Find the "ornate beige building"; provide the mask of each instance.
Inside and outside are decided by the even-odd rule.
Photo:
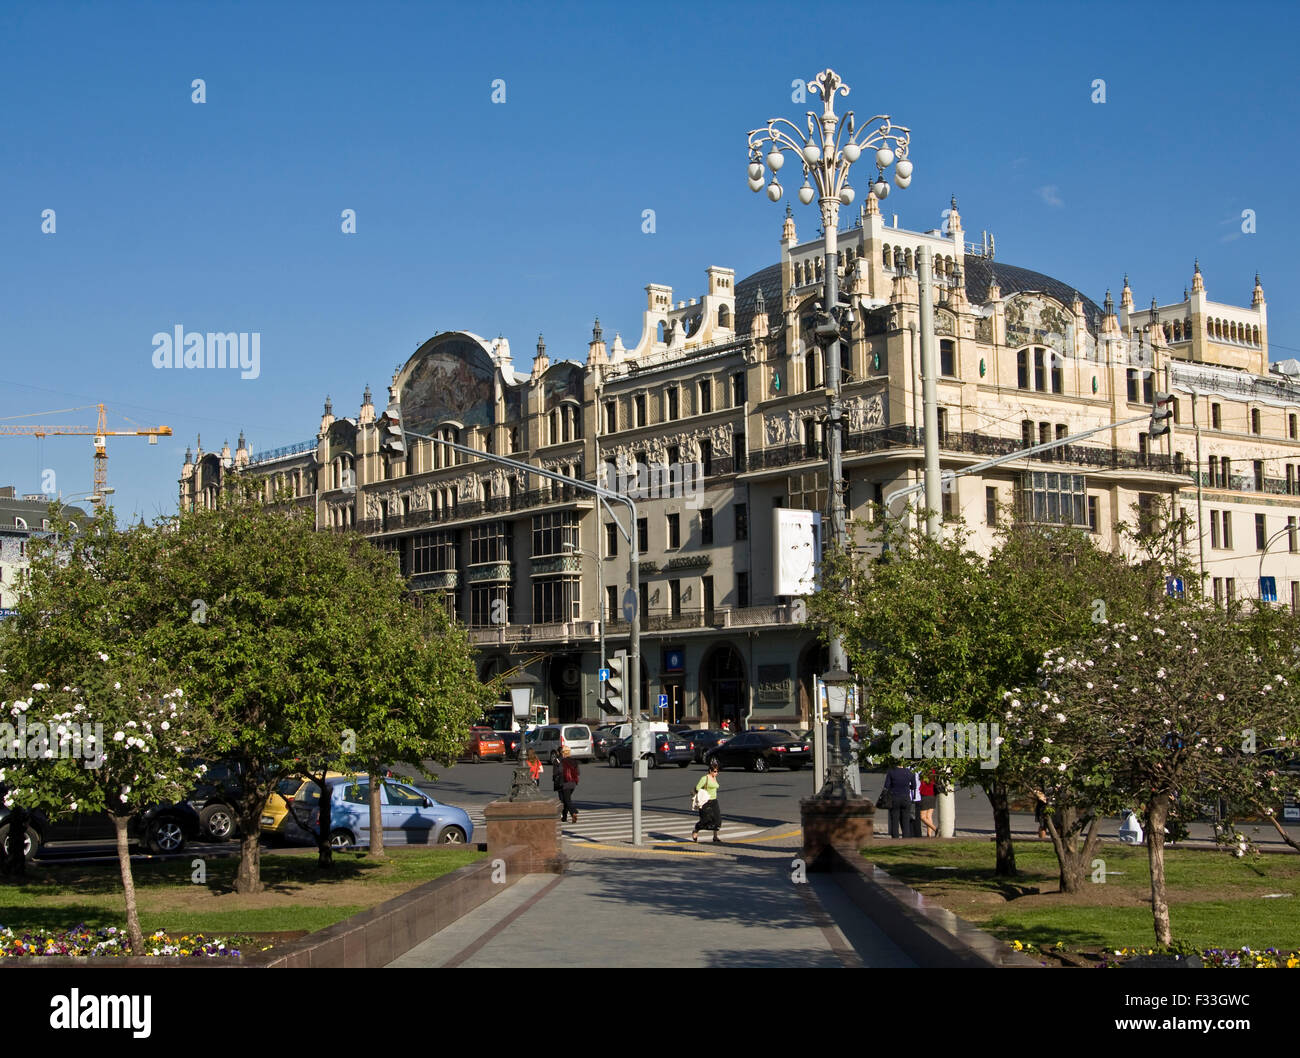
[[[894,489],[917,482],[923,466],[917,262],[925,245],[935,261],[942,466],[947,471],[1149,411],[1154,390],[1177,395],[1173,434],[1150,442],[1143,422],[956,481],[944,497],[946,517],[962,519],[986,548],[1001,517],[1087,526],[1107,546],[1118,546],[1117,522],[1138,520],[1151,497],[1170,497],[1187,516],[1179,540],[1203,567],[1208,590],[1223,599],[1258,597],[1261,571],[1275,580],[1278,598],[1300,608],[1300,561],[1294,528],[1300,509],[1300,364],[1269,365],[1266,305],[1257,277],[1249,307],[1211,301],[1198,266],[1182,301],[1137,310],[1126,277],[1117,310],[1108,292],[1101,307],[1058,279],[994,260],[984,246],[967,245],[955,201],[945,231],[914,232],[886,223],[873,196],[840,234],[843,291],[855,304],[855,320],[844,348],[845,464],[849,517],[867,518]],[[821,240],[800,242],[787,214],[777,263],[737,282],[731,268],[709,267],[701,296],[675,302],[672,288],[651,284],[636,346],[605,342],[598,320],[583,360],[552,362],[540,337],[530,373],[515,371],[509,344],[463,331],[440,333],[421,345],[391,380],[407,428],[594,481],[635,480],[636,467],[680,468],[640,479],[649,494],[639,505],[644,703],[665,695],[671,720],[803,724],[825,653],[801,623],[800,602],[775,595],[773,508],[826,509],[824,355],[808,338],[822,278]],[[593,497],[413,440],[404,461],[381,458],[374,403],[368,386],[357,416],[337,419],[328,400],[314,440],[253,455],[241,435],[235,452],[187,454],[180,482],[181,507],[213,502],[226,473],[257,473],[313,508],[320,529],[361,532],[396,553],[414,589],[442,595],[481,648],[484,674],[523,663],[539,677],[554,718],[597,718],[598,623],[604,618],[609,651],[627,643],[621,603],[627,577],[627,544]]]

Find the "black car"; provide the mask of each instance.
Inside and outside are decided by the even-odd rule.
[[[503,742],[505,750],[505,757],[510,760],[517,759],[519,750],[519,746],[521,739],[521,733],[516,730],[496,730],[495,733]]]
[[[24,849],[28,860],[40,855],[43,848],[65,842],[91,842],[115,845],[116,832],[112,818],[107,812],[95,813],[69,812],[52,818],[38,808],[28,814],[27,838]],[[129,838],[155,854],[173,854],[182,851],[186,843],[200,837],[199,815],[188,803],[182,803],[150,807],[132,816],[128,825]],[[8,853],[10,810],[0,803],[0,856]]]
[[[751,771],[762,772],[774,767],[785,767],[796,771],[811,761],[811,749],[808,742],[776,731],[748,731],[731,738],[705,754],[705,763],[716,760],[721,768],[742,766]]]
[[[195,765],[204,764],[207,769],[196,785],[187,801],[198,812],[202,836],[224,842],[238,835],[237,813],[234,807],[242,793],[242,769],[237,761],[223,760],[219,761],[194,761]]]
[[[676,764],[680,767],[687,767],[692,761],[692,751],[690,739],[669,733],[655,732],[653,753],[647,757],[654,767]],[[626,738],[614,743],[608,750],[609,767],[630,766],[632,757],[631,738]]]
[[[733,737],[731,733],[718,730],[704,729],[689,732],[688,736],[694,746],[694,760],[698,763],[703,763],[707,753],[721,743]]]

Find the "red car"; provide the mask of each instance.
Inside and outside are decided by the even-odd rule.
[[[491,728],[483,727],[476,727],[471,729],[471,735],[462,759],[467,759],[477,764],[486,759],[494,759],[504,761],[506,757],[505,744],[501,736]]]

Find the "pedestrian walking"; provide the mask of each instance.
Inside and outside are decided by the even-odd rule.
[[[554,789],[559,793],[562,805],[561,823],[568,821],[567,817],[571,816],[574,823],[578,820],[578,811],[572,806],[572,798],[580,779],[580,771],[578,761],[572,758],[570,749],[567,745],[562,748],[560,755],[556,760],[552,770],[552,780]]]
[[[920,786],[920,819],[922,824],[924,837],[932,837],[937,836],[937,827],[934,820],[934,812],[937,805],[937,800],[935,780],[935,772],[932,770],[923,777]]]
[[[889,816],[889,833],[891,838],[906,838],[910,836],[910,820],[913,810],[911,795],[914,773],[896,758],[893,764],[885,774],[884,785],[884,792],[888,794]]]
[[[918,771],[912,770],[911,786],[909,790],[911,805],[911,811],[908,817],[909,837],[916,838],[921,838],[920,805],[921,798],[920,787],[921,777]]]
[[[542,765],[534,750],[529,750],[526,754],[526,762],[531,777],[535,785],[539,785],[542,771]]]
[[[713,830],[713,843],[720,843],[719,831],[721,824],[720,806],[718,801],[719,777],[719,764],[715,759],[709,762],[708,773],[697,782],[694,802],[698,810],[699,818],[693,829],[691,837],[693,842],[698,842],[699,830]]]

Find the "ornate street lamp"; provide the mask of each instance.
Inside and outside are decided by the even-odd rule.
[[[531,713],[533,694],[540,681],[535,677],[520,670],[505,681],[511,697],[512,712],[520,727],[520,740],[516,766],[507,800],[512,802],[527,801],[539,801],[547,799],[533,780],[525,756],[525,735],[527,721]]]
[[[842,460],[842,426],[840,334],[843,327],[852,323],[851,305],[839,301],[837,228],[840,205],[852,204],[856,193],[849,183],[849,168],[864,156],[876,169],[868,192],[882,201],[891,190],[885,174],[892,168],[894,185],[902,189],[910,185],[914,169],[908,157],[910,129],[893,124],[889,116],[877,115],[859,128],[852,110],[837,118],[833,108],[836,94],[848,96],[850,89],[833,70],[827,69],[812,79],[807,88],[823,97],[823,114],[807,111],[806,132],[787,119],[777,118],[749,133],[749,187],[757,193],[766,185],[768,198],[778,202],[784,193],[777,176],[790,152],[802,168],[803,182],[797,197],[806,205],[817,199],[821,210],[824,245],[824,293],[813,335],[824,351],[828,419],[829,514],[833,547],[842,554],[847,547]],[[841,714],[833,718],[828,736],[828,779],[819,798],[846,798],[849,787],[840,750],[847,686],[844,682]],[[842,638],[837,632],[829,641],[829,676],[847,672],[847,661]],[[765,180],[765,170],[771,173],[770,184]]]

